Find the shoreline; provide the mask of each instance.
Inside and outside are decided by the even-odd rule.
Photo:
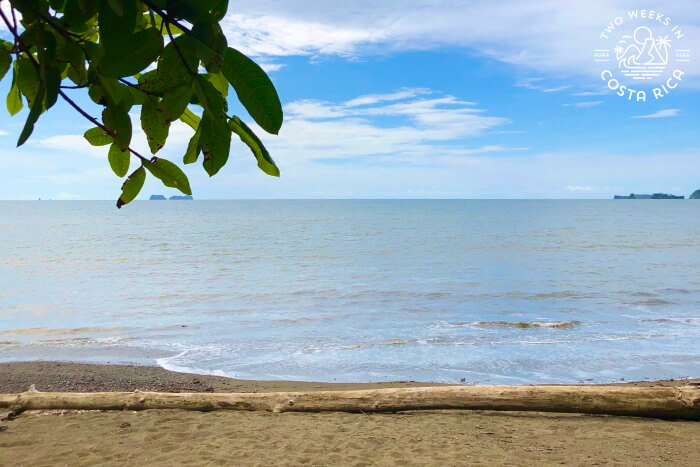
[[[428,387],[452,385],[443,383],[410,381],[343,383],[314,382],[283,380],[255,380],[239,379],[222,376],[171,371],[158,366],[113,364],[100,364],[52,361],[24,361],[0,363],[0,393],[17,393],[25,391],[33,384],[37,390],[47,392],[119,392],[136,390],[162,392],[279,392],[322,391],[412,387]],[[690,384],[700,384],[700,379],[690,378],[647,381],[625,381],[601,384],[579,383],[583,386],[596,385],[667,386],[680,386]]]
[[[0,423],[0,465],[37,466],[66,465],[349,465],[554,465],[692,465],[700,433],[700,422],[674,421],[632,417],[528,412],[498,412],[479,410],[427,410],[392,413],[290,412],[279,414],[261,411],[199,411],[154,409],[141,411],[51,410],[27,411]],[[404,382],[382,383],[325,383],[239,380],[217,376],[178,373],[152,366],[105,365],[43,361],[0,363],[0,393],[15,393],[27,390],[31,384],[44,391],[132,391],[136,389],[166,392],[251,392],[341,390],[395,387],[438,386],[433,383]],[[613,385],[674,386],[700,383],[696,380],[617,383]]]

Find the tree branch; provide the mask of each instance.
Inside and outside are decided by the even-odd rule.
[[[83,109],[79,106],[61,90],[59,90],[59,95],[70,105],[85,118],[108,134],[113,137],[116,135],[104,125],[95,118],[91,116]],[[135,156],[144,161],[150,161],[150,159],[146,158],[130,147],[126,148]]]

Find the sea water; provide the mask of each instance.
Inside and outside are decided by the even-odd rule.
[[[0,361],[43,360],[154,364],[170,369],[245,378],[332,381],[416,380],[489,384],[505,383],[596,382],[700,376],[700,201],[662,200],[597,201],[481,200],[283,200],[275,201],[137,201],[118,211],[112,202],[0,202]]]

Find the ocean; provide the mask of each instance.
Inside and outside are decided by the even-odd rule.
[[[180,371],[254,379],[283,379],[348,382],[410,380],[491,384],[604,382],[700,376],[700,201],[652,200],[619,201],[607,200],[263,200],[257,201],[137,201],[118,211],[112,201],[0,201],[0,361],[43,360],[149,364]]]

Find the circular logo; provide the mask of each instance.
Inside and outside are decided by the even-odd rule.
[[[606,86],[618,95],[633,101],[659,100],[669,94],[677,87],[684,77],[683,65],[692,60],[691,50],[687,44],[686,33],[667,16],[654,10],[628,10],[625,15],[615,17],[605,26],[600,34],[600,46],[593,51],[594,61],[602,65],[603,69],[600,75]]]

